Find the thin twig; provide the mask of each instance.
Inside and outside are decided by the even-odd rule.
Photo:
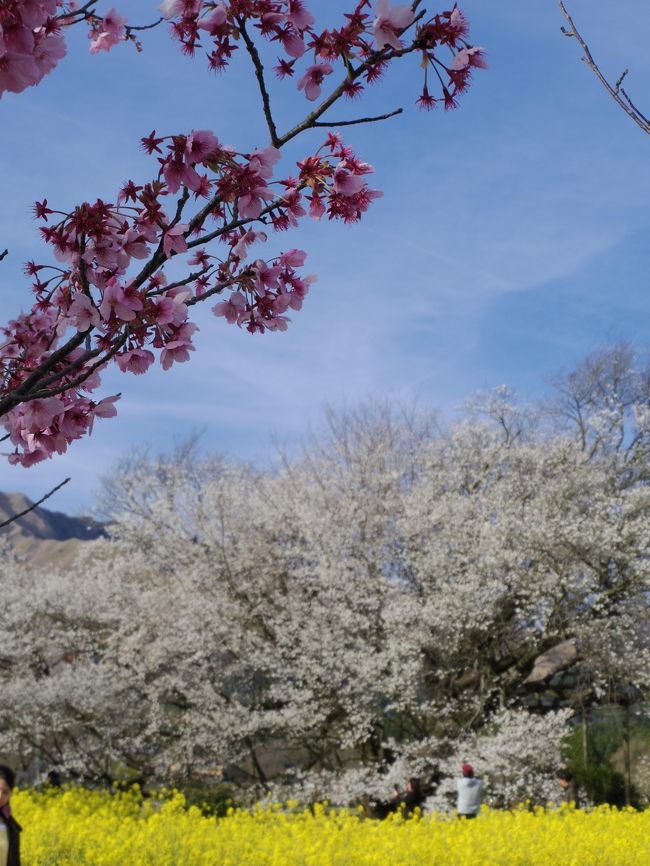
[[[0,523],[0,530],[15,521],[24,516],[35,509],[72,479],[69,477],[63,481],[52,489],[39,500],[21,512]]]
[[[316,127],[336,127],[367,123],[385,120],[404,112],[401,107],[391,112],[383,115],[366,117],[343,121],[314,121],[313,126]]]
[[[562,0],[558,0],[558,5],[571,30],[561,27],[562,32],[568,37],[576,39],[583,52],[583,60],[595,74],[603,86],[617,103],[634,122],[646,133],[650,135],[650,122],[635,106],[621,87],[621,83],[627,73],[627,69],[613,86],[604,75],[595,61],[585,41],[577,29]]]
[[[126,30],[128,34],[132,31],[142,31],[152,29],[156,27],[162,23],[165,19],[161,17],[153,23],[146,25],[142,25],[138,26],[132,25],[126,25]]]
[[[239,282],[246,276],[252,277],[254,274],[252,268],[248,269],[248,270],[235,275],[230,279],[218,284],[211,289],[207,290],[202,294],[189,299],[185,302],[188,307],[196,304],[216,294],[220,294],[224,289]]]
[[[8,254],[8,249],[6,248],[0,255],[0,261],[2,261]]]
[[[647,131],[650,131],[650,118],[644,115],[640,110],[632,101],[624,88],[620,88],[620,92],[630,107],[644,122],[648,127]]]
[[[626,68],[622,73],[619,78],[616,82],[615,85],[615,91],[618,93],[624,79],[627,75],[629,73],[629,69]]]
[[[57,21],[63,20],[67,18],[73,18],[78,16],[83,17],[92,7],[96,5],[97,0],[91,0],[80,8],[72,10],[66,13],[62,13],[56,16]]]

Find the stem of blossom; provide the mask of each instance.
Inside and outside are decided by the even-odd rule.
[[[262,99],[263,107],[263,111],[273,146],[278,147],[279,143],[276,126],[273,117],[270,103],[270,99],[264,77],[264,69],[256,46],[246,30],[244,19],[240,18],[238,20],[239,29],[242,35],[253,64],[258,85]]]

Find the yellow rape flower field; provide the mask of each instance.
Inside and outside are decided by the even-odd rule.
[[[650,812],[618,811],[603,806],[590,812],[559,810],[485,811],[477,820],[469,821],[434,815],[405,821],[398,815],[382,822],[366,819],[358,812],[315,807],[313,811],[275,806],[250,812],[237,810],[220,819],[206,817],[196,808],[186,809],[182,794],[173,794],[162,801],[143,800],[137,791],[115,794],[77,789],[41,793],[18,790],[12,799],[13,812],[23,827],[23,858],[25,866],[435,866],[597,866],[647,866],[650,862]]]

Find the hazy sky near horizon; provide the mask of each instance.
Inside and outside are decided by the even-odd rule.
[[[377,171],[372,184],[385,192],[358,226],[315,223],[269,241],[267,250],[303,247],[318,281],[285,334],[250,335],[199,308],[197,349],[189,363],[135,377],[113,370],[104,374],[101,396],[122,392],[117,419],[98,421],[91,438],[73,444],[67,454],[26,470],[0,463],[0,491],[22,491],[35,499],[69,474],[73,480],[47,505],[55,510],[84,511],[91,507],[99,477],[133,444],[162,449],[201,429],[204,447],[237,458],[266,460],[276,440],[291,446],[320,422],[324,405],[343,406],[367,399],[414,400],[450,414],[474,391],[509,383],[525,400],[541,394],[550,375],[571,367],[597,345],[625,338],[644,350],[648,343],[650,248],[650,140],[618,109],[580,59],[579,45],[559,32],[563,21],[555,0],[467,0],[459,4],[470,20],[472,42],[485,47],[490,68],[477,74],[457,112],[419,112],[414,104],[421,85],[416,59],[409,58],[361,103],[331,111],[331,119],[404,107],[404,114],[381,124],[347,128],[344,136]],[[247,151],[268,142],[252,77],[243,62],[221,77],[207,76],[202,61],[184,58],[161,27],[144,35],[142,55],[127,45],[90,57],[84,29],[69,34],[69,56],[36,88],[0,100],[0,170],[4,194],[0,212],[0,246],[11,254],[0,264],[1,315],[4,322],[30,303],[29,285],[20,268],[27,258],[46,259],[30,209],[37,197],[66,209],[85,199],[113,199],[125,178],[149,178],[152,164],[139,148],[139,138],[153,129],[167,133],[209,127],[225,142]],[[648,112],[650,13],[644,0],[567,0],[570,11],[605,73],[613,80],[629,66],[628,90]],[[308,106],[291,81],[278,85],[276,101],[282,128],[304,115]],[[155,18],[158,2],[115,0],[112,4],[134,24]],[[354,6],[339,0],[311,0],[309,8],[334,11]],[[298,140],[285,155],[287,169],[308,151]]]

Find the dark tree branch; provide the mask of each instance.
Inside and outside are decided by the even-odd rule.
[[[270,99],[264,76],[264,69],[257,48],[246,29],[244,20],[240,18],[238,21],[240,31],[253,64],[258,85],[262,99],[264,116],[270,133],[271,143],[276,147],[280,146],[276,127],[271,110]]]
[[[69,477],[63,481],[52,489],[39,500],[24,510],[14,515],[3,522],[0,522],[0,529],[5,527],[34,510],[72,479]]]
[[[42,364],[15,389],[0,400],[0,417],[16,405],[24,401],[25,395],[29,393],[32,388],[37,386],[45,376],[49,372],[74,349],[83,344],[88,332],[76,334],[50,356],[47,361]]]
[[[165,19],[161,17],[154,22],[150,24],[137,26],[133,25],[126,25],[127,34],[130,34],[131,31],[142,31],[152,29],[160,25]]]
[[[0,255],[0,261],[2,261],[8,254],[8,249],[6,248]]]
[[[97,0],[90,0],[90,1],[78,9],[72,10],[66,13],[62,13],[56,16],[56,21],[64,20],[68,18],[78,18],[81,20],[96,4]]]
[[[358,124],[375,122],[385,120],[400,114],[404,112],[402,107],[383,115],[366,117],[343,121],[314,121],[313,126],[316,127],[333,127],[348,126]]]
[[[576,39],[583,52],[583,60],[594,73],[605,89],[623,110],[646,134],[650,134],[650,121],[634,104],[621,86],[624,79],[629,72],[626,68],[614,85],[609,82],[594,59],[585,41],[577,29],[562,0],[558,0],[558,5],[570,28],[561,27],[562,32],[568,37]]]

